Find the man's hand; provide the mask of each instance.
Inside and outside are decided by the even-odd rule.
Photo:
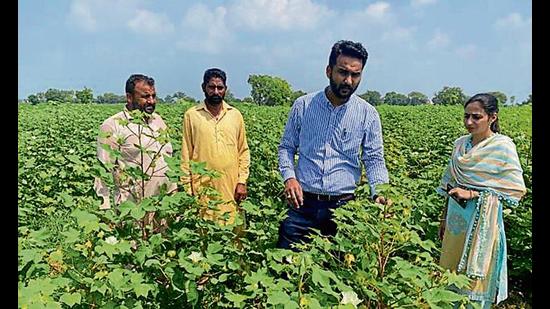
[[[235,200],[237,203],[238,204],[247,198],[247,189],[246,184],[238,183],[236,187],[234,196]]]
[[[290,178],[285,181],[285,188],[284,193],[288,203],[296,208],[298,208],[303,205],[303,192],[300,183],[294,178]]]
[[[391,206],[393,202],[392,201],[390,198],[386,199],[385,197],[381,196],[376,196],[374,200],[374,202],[380,204],[384,205]]]

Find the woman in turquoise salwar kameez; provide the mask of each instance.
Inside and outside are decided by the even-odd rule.
[[[440,234],[442,241],[442,251],[440,261],[442,267],[465,274],[472,279],[469,289],[454,289],[458,292],[466,295],[472,300],[480,303],[483,308],[489,308],[492,304],[496,304],[507,298],[507,268],[506,241],[503,220],[503,207],[517,204],[526,191],[523,179],[523,173],[514,143],[510,138],[499,133],[497,99],[489,94],[478,94],[466,101],[464,109],[464,125],[470,134],[461,137],[456,140],[450,161],[437,191],[444,196],[450,195],[455,198],[449,198],[441,221]]]

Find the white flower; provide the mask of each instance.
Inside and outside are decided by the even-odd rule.
[[[290,255],[285,257],[285,261],[289,264],[292,264],[293,262],[293,257],[294,256]]]
[[[105,242],[109,244],[114,245],[118,243],[118,241],[115,236],[110,236],[105,239]]]
[[[357,294],[353,291],[345,291],[347,292],[342,292],[342,297],[343,297],[340,303],[341,304],[351,304],[355,307],[357,307],[358,304],[362,302],[362,300],[358,298]]]
[[[193,263],[196,263],[203,259],[202,254],[200,252],[196,252],[194,251],[187,257],[192,260]]]

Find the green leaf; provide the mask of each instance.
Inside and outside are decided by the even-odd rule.
[[[23,250],[19,252],[19,256],[21,259],[21,265],[24,266],[29,262],[32,261],[36,263],[40,262],[45,253],[42,249],[23,249]]]
[[[232,302],[235,307],[243,307],[244,301],[249,298],[248,296],[240,294],[236,294],[232,292],[228,292],[223,296],[227,299]]]
[[[137,205],[131,201],[126,201],[122,203],[118,206],[118,207],[121,213],[120,212],[120,217],[122,217],[126,216],[129,212],[137,207]]]
[[[330,278],[326,271],[323,270],[318,268],[313,268],[312,275],[312,279],[313,283],[322,287],[325,287],[330,286]]]
[[[124,276],[124,270],[122,269],[114,269],[107,277],[114,288],[121,291],[124,286],[125,288],[126,280]]]
[[[97,231],[99,228],[99,218],[95,215],[85,211],[77,209],[72,212],[72,216],[74,216],[77,220],[78,225],[82,227],[84,227],[84,232],[87,234],[91,232],[92,231]]]
[[[70,228],[70,229],[61,233],[64,237],[65,236],[64,242],[70,244],[77,242],[79,239],[80,241],[80,232],[77,230],[73,228]]]
[[[185,291],[187,295],[187,299],[189,303],[193,303],[194,305],[198,299],[199,295],[198,294],[196,282],[189,280],[185,282]]]
[[[267,304],[271,304],[275,305],[278,304],[285,304],[289,302],[290,302],[290,296],[286,293],[282,291],[276,291],[272,292],[268,292]]]
[[[144,198],[139,205],[141,209],[145,210],[146,211],[154,211],[156,207],[154,203],[153,202],[154,200],[150,198]]]
[[[152,291],[152,289],[150,285],[148,284],[136,284],[132,286],[132,287],[136,296],[143,296],[145,299],[147,296],[149,291]]]
[[[160,267],[161,265],[160,261],[156,259],[149,259],[145,262],[144,266],[147,267],[149,267],[153,265],[156,265]]]
[[[59,300],[64,303],[71,307],[76,304],[80,304],[81,300],[81,294],[79,293],[74,293],[68,294],[70,293],[64,293],[60,298]]]
[[[132,208],[130,212],[130,213],[133,218],[137,220],[142,219],[145,215],[146,212],[140,206],[139,208],[136,204],[136,207]]]
[[[219,282],[223,282],[227,281],[227,280],[229,276],[229,274],[223,274],[219,276],[218,280]]]
[[[216,253],[222,250],[223,248],[222,244],[218,242],[216,242],[208,245],[208,247],[207,252],[213,254],[211,253]]]

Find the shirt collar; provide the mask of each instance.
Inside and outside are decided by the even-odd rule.
[[[343,104],[337,107],[334,107],[330,101],[325,91],[326,90],[322,90],[322,93],[324,101],[324,105],[327,109],[331,110],[336,109],[341,109],[345,110],[350,104],[350,103],[354,102],[353,96],[356,94],[352,94],[348,100]]]
[[[230,105],[224,100],[222,102],[222,113],[227,112],[225,111],[230,110],[234,108]],[[199,110],[203,109],[207,112],[209,112],[207,108],[206,109],[206,105],[205,101],[203,101],[197,106],[197,110]]]

